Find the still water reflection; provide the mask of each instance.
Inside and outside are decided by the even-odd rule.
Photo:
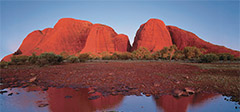
[[[15,88],[11,90],[5,89],[9,92],[2,95],[0,95],[0,111],[3,112],[36,112],[34,111],[46,112],[50,111],[55,112],[80,112],[103,111],[114,111],[148,112],[181,112],[186,112],[184,111],[195,112],[217,111],[238,112],[240,109],[237,103],[224,100],[225,97],[220,95],[214,94],[199,94],[193,95],[189,97],[184,97],[176,98],[170,95],[166,95],[156,98],[152,97],[140,96],[124,96],[120,95],[114,96],[104,96],[100,93],[97,92],[93,94],[88,93],[90,90],[86,88],[79,89],[78,91],[70,88],[50,88],[46,91],[41,91],[40,87],[30,87],[26,88]],[[98,95],[101,97],[94,100],[90,100],[87,98]],[[13,95],[8,96],[9,93],[13,93]],[[38,107],[42,105],[44,107]]]

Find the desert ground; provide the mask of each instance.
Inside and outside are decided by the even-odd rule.
[[[99,92],[105,95],[115,95],[119,94],[126,95],[141,95],[141,92],[147,96],[152,95],[156,97],[167,94],[175,95],[186,88],[190,89],[194,93],[217,93],[233,97],[233,100],[239,101],[240,83],[240,63],[236,62],[222,63],[189,63],[178,61],[90,61],[83,63],[65,63],[58,65],[54,65],[41,67],[33,65],[12,65],[7,68],[1,70],[1,89],[8,88],[20,87],[24,88],[28,86],[40,86],[43,90],[47,90],[50,87],[58,87],[56,88],[68,87],[76,89],[81,88],[91,88],[93,92]]]

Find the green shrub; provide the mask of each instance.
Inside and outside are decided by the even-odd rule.
[[[171,60],[174,54],[177,49],[176,45],[174,45],[170,46],[168,49],[168,47],[164,47],[162,50],[157,51],[152,54],[152,57],[157,60],[160,59],[167,59]]]
[[[184,57],[183,51],[177,50],[178,51],[174,52],[173,59],[177,60],[181,60],[185,58]]]
[[[9,63],[4,61],[1,61],[0,64],[0,68],[7,68]]]
[[[33,64],[37,63],[38,59],[38,55],[37,57],[35,53],[33,53],[31,54],[33,55],[28,57],[28,62],[32,64]]]
[[[102,56],[102,60],[111,60],[112,58],[112,56],[110,55],[104,55],[106,56]]]
[[[193,47],[187,46],[189,47],[185,47],[183,51],[184,54],[186,59],[198,59],[202,54],[201,50],[198,48],[194,46],[195,47]]]
[[[127,60],[132,59],[132,54],[128,52],[122,52],[124,53],[119,53],[118,58],[120,60]]]
[[[81,53],[78,57],[78,58],[80,62],[84,62],[90,59],[90,57],[88,53],[83,53],[82,55]]]
[[[170,61],[171,60],[172,60],[173,57],[175,53],[178,49],[176,45],[174,45],[170,46],[170,48],[168,50],[168,55],[170,56],[168,56]]]
[[[203,63],[209,63],[214,62],[219,60],[219,58],[216,54],[210,53],[208,54],[202,55],[200,59],[200,62]]]
[[[54,54],[55,53],[42,53],[38,58],[38,63],[40,66],[47,65],[52,65],[61,63],[63,60],[62,56]]]
[[[111,60],[112,58],[111,54],[109,52],[103,51],[105,52],[100,53],[102,61],[103,60]]]
[[[134,59],[143,60],[148,60],[152,59],[152,57],[151,53],[148,49],[144,47],[140,47],[140,48],[132,52],[132,54]]]
[[[120,56],[120,54],[115,52],[115,53],[112,54],[111,57],[112,60],[118,60]]]
[[[235,62],[236,61],[240,61],[240,57],[234,57]]]
[[[157,60],[162,58],[162,54],[160,49],[159,51],[154,52],[152,55],[153,59]]]
[[[11,64],[19,65],[24,64],[27,62],[28,58],[28,56],[22,55],[17,55],[19,56],[13,55],[11,58]]]
[[[152,56],[155,60],[162,59],[168,59],[169,57],[169,48],[167,47],[165,47],[161,50],[159,50],[153,53]]]
[[[80,61],[79,60],[78,57],[74,56],[69,56],[67,59],[68,61],[72,63],[76,63]]]
[[[219,58],[219,60],[221,60],[225,61],[230,60],[230,61],[234,60],[234,56],[228,53],[219,53],[221,54],[217,54]]]
[[[89,56],[89,60],[99,60],[100,58],[100,56],[95,54],[89,53],[88,52]]]
[[[70,55],[66,52],[64,51],[59,54],[64,58],[62,59],[67,59],[69,56]]]
[[[111,57],[112,60],[125,60],[132,59],[132,54],[128,52],[121,52],[123,53],[119,52],[119,53],[116,52],[112,54]]]

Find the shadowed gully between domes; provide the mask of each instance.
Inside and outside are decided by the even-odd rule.
[[[71,55],[75,55],[81,53],[100,53],[105,51],[113,53],[114,52],[128,52],[133,51],[141,47],[145,47],[152,52],[160,50],[166,47],[172,46],[174,43],[180,51],[185,47],[190,46],[194,46],[200,48],[204,48],[207,53],[213,52],[214,53],[229,53],[237,57],[240,57],[240,52],[229,49],[225,47],[212,44],[201,39],[193,33],[183,30],[174,26],[166,26],[162,20],[158,19],[150,19],[145,23],[141,25],[136,34],[134,41],[133,46],[130,45],[129,39],[127,35],[121,34],[117,34],[114,29],[108,26],[100,24],[93,24],[89,21],[79,20],[71,18],[62,18],[55,24],[54,28],[47,28],[41,31],[37,30],[30,33],[23,41],[21,45],[18,50],[21,53],[14,53],[4,57],[1,61],[10,61],[11,55],[32,55],[32,53],[36,53],[38,55],[45,52],[52,52],[56,54],[60,54],[62,52],[66,52]]]

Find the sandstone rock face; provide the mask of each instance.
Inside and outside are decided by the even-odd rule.
[[[105,51],[114,52],[115,50],[115,46],[113,42],[113,37],[117,36],[117,33],[110,27],[104,25],[98,24],[94,24],[91,29],[89,34],[87,38],[86,44],[84,48],[81,52],[82,53],[91,52],[95,53],[99,53]]]
[[[6,61],[7,62],[11,61],[11,56],[12,58],[13,54],[10,54],[6,56],[0,61]]]
[[[81,52],[81,53],[85,53],[89,52],[94,53],[100,53],[104,51],[113,52],[119,51],[120,52],[124,52],[129,51],[131,46],[129,40],[127,36],[122,34],[118,35],[112,28],[104,25],[98,24],[94,24],[91,29],[89,34],[87,38],[86,44],[84,48]]]
[[[121,52],[131,51],[131,47],[128,36],[123,34],[120,34],[114,37],[115,50]]]
[[[158,19],[150,19],[145,23],[141,25],[136,34],[132,49],[132,51],[138,49],[140,47],[145,47],[149,49],[147,50],[154,51],[160,50],[164,47],[168,47],[172,45],[172,41],[169,33],[163,21],[162,21]]]
[[[167,26],[168,29],[170,33],[172,40],[173,44],[175,44],[176,45],[178,49],[183,50],[185,47],[190,46],[195,46],[199,48],[204,48],[206,51],[206,53],[229,53],[233,55],[238,57],[240,56],[240,52],[239,51],[235,51],[227,48],[223,46],[220,46],[212,44],[201,39],[196,35],[190,32],[186,31],[174,26]]]
[[[82,51],[83,49],[83,52],[95,52],[95,53],[104,51],[113,52],[117,51],[124,52],[129,51],[129,50],[131,46],[129,42],[128,37],[125,35],[119,35],[111,28],[107,26],[99,24],[94,24],[94,26],[91,22],[69,18],[63,18],[58,21],[54,27],[55,28],[47,28],[41,31],[39,30],[34,31],[27,36],[23,41],[18,51],[22,51],[20,52],[22,53],[17,55],[32,55],[30,54],[35,53],[38,55],[45,52],[54,52],[55,54],[59,54],[64,51],[68,53],[73,55],[78,53]],[[13,54],[12,54],[3,58],[4,61],[10,61],[10,59]]]
[[[79,20],[68,18],[63,18],[65,19],[60,19],[54,27],[52,31],[51,32],[46,34],[45,38],[43,39],[41,43],[38,47],[40,52],[53,52],[57,54],[58,54],[64,51],[70,53],[70,54],[74,54],[81,51],[84,48],[88,34],[92,25],[92,23],[87,21]]]

